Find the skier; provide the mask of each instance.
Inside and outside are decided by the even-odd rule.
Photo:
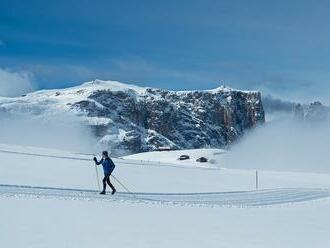
[[[115,165],[109,156],[107,151],[103,151],[102,154],[102,158],[99,162],[95,156],[93,159],[96,165],[98,165],[102,164],[104,172],[104,177],[102,181],[103,183],[103,188],[102,192],[99,193],[105,195],[106,193],[106,184],[107,184],[111,187],[112,191],[112,195],[115,194],[116,190],[114,186],[111,184],[110,179],[111,174],[113,171],[115,167]]]

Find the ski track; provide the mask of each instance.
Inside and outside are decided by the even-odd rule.
[[[268,189],[253,191],[216,192],[204,193],[135,193],[117,192],[114,196],[110,195],[99,195],[97,190],[87,190],[63,188],[28,186],[0,184],[0,196],[5,197],[16,197],[20,198],[24,197],[45,198],[71,200],[99,201],[112,202],[122,202],[133,203],[175,205],[191,206],[230,207],[252,207],[267,206],[283,204],[289,204],[310,201],[330,197],[330,189],[314,188],[290,188]]]

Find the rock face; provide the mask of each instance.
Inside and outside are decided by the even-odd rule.
[[[329,115],[329,111],[326,106],[325,106],[320,102],[316,101],[304,107],[300,104],[297,104],[294,108],[294,115],[295,119],[301,121],[301,120],[311,122],[319,122],[327,120]]]
[[[112,120],[106,125],[97,125],[93,127],[97,136],[101,137],[101,142],[108,144],[116,153],[138,152],[154,150],[164,146],[174,149],[212,147],[226,147],[243,135],[244,131],[263,123],[265,119],[260,93],[256,92],[246,92],[233,90],[226,88],[220,88],[209,91],[196,91],[178,92],[148,88],[139,92],[132,89],[113,91],[109,89],[98,90],[89,95],[88,99],[75,103],[72,107],[82,110],[90,117],[100,117]]]
[[[46,111],[56,111],[73,112],[92,128],[100,143],[117,155],[155,150],[166,147],[172,149],[202,148],[207,147],[223,148],[230,145],[243,135],[245,131],[265,122],[265,117],[260,92],[241,91],[222,87],[213,90],[197,91],[170,91],[158,89],[138,87],[117,82],[96,80],[76,87],[60,90],[52,90],[36,92],[20,98],[5,99],[0,107],[7,111],[22,110],[41,115]]]

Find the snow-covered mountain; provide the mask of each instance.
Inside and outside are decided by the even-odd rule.
[[[28,113],[32,115],[44,116],[51,114],[71,112],[78,116],[91,128],[101,143],[111,148],[112,152],[123,154],[155,150],[161,147],[169,147],[174,149],[191,148],[199,148],[211,146],[221,148],[226,147],[243,135],[245,131],[265,122],[265,118],[260,92],[234,90],[226,87],[220,87],[212,90],[196,91],[171,91],[130,85],[112,81],[95,80],[76,87],[57,90],[42,90],[17,98],[0,98],[0,114],[14,114]]]

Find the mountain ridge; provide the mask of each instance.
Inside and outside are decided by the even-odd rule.
[[[64,89],[44,90],[30,93],[25,96],[13,98],[0,98],[0,112],[5,112],[13,114],[24,113],[42,116],[46,114],[52,114],[64,112],[70,112],[82,119],[84,123],[90,127],[100,143],[116,154],[120,155],[139,152],[156,150],[164,146],[174,149],[180,149],[210,147],[224,148],[231,144],[241,137],[247,129],[253,128],[258,125],[264,123],[265,117],[260,93],[256,91],[243,91],[231,89],[223,86],[209,90],[172,91],[147,87],[143,87],[112,81],[93,80],[74,87]]]

